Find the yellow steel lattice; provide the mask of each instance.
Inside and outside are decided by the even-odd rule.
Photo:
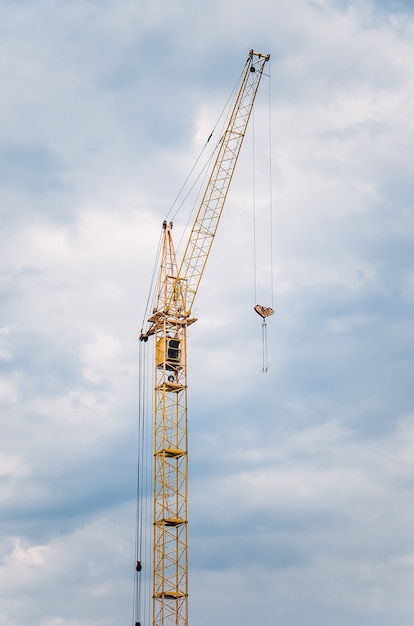
[[[145,342],[151,334],[155,337],[154,443],[153,622],[153,626],[188,626],[188,498],[187,411],[187,327],[196,320],[190,317],[193,304],[217,228],[234,171],[264,67],[269,56],[250,50],[241,85],[225,132],[221,140],[216,160],[188,241],[181,265],[178,271],[170,224],[163,222],[164,236],[156,306],[149,320],[148,330],[140,336]]]

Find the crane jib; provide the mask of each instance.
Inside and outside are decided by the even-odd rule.
[[[190,314],[217,229],[241,148],[258,88],[263,73],[264,67],[270,56],[256,53],[251,49],[248,59],[243,79],[237,96],[214,164],[196,217],[193,225],[178,273],[178,279],[187,281],[186,286],[187,294],[186,311]]]

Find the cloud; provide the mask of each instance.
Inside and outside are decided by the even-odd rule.
[[[30,613],[35,623],[72,625],[88,623],[87,606],[93,606],[94,619],[103,626],[110,623],[107,613],[113,597],[119,595],[120,605],[130,605],[131,587],[126,574],[132,563],[128,551],[131,540],[130,530],[123,534],[123,538],[115,539],[118,530],[122,528],[122,519],[125,515],[125,510],[123,514],[112,513],[103,520],[87,524],[64,536],[49,539],[47,544],[31,544],[28,540],[17,537],[13,538],[4,554],[0,568],[0,576],[5,599],[2,605],[5,617],[12,624],[18,624],[25,618],[27,609],[20,599],[25,596],[30,604]],[[111,570],[118,577],[118,581],[109,587],[108,574]],[[57,589],[65,588],[65,615],[62,615],[62,598]],[[121,610],[127,620],[127,610]]]
[[[252,195],[253,123],[249,130],[196,305],[197,324],[189,330],[190,540],[190,621],[241,624],[256,621],[367,626],[412,625],[412,485],[413,395],[412,141],[413,59],[411,6],[401,2],[346,3],[330,1],[264,2],[258,10],[246,2],[100,2],[29,2],[1,2],[0,203],[2,222],[0,253],[0,393],[2,514],[0,619],[5,626],[18,626],[28,621],[40,626],[103,626],[130,619],[134,558],[138,394],[138,340],[161,224],[236,79],[251,46],[273,55],[254,108],[256,199]],[[253,310],[256,297],[277,311],[268,322],[269,374],[262,375],[261,321]],[[273,223],[273,293],[270,285],[269,149],[272,153]],[[252,203],[256,208],[256,273],[252,237]],[[175,218],[174,234],[178,242],[186,216]],[[272,104],[271,143],[266,110]],[[145,553],[144,568],[147,578],[152,555]]]
[[[199,529],[194,538],[193,566],[195,571],[197,601],[203,603],[199,589],[210,589],[212,597],[218,596],[221,611],[231,614],[233,619],[259,611],[265,620],[274,620],[282,613],[288,624],[302,622],[310,609],[310,623],[316,623],[316,615],[327,624],[336,605],[344,625],[353,619],[384,623],[392,613],[403,616],[404,610],[395,603],[391,590],[401,594],[401,603],[409,602],[412,581],[410,547],[411,508],[406,498],[411,488],[406,482],[406,476],[412,472],[413,418],[400,420],[396,434],[371,443],[359,441],[352,431],[345,431],[334,422],[276,438],[266,444],[251,441],[258,431],[234,433],[224,475],[199,478],[191,494],[202,515],[195,520]],[[236,610],[231,601],[236,587],[242,590]],[[269,593],[275,602],[262,602],[260,609],[254,604]],[[216,459],[223,453],[209,446]],[[218,591],[224,587],[226,595]],[[401,526],[401,515],[406,521]]]

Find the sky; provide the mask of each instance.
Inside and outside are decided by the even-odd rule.
[[[271,54],[219,230],[196,303],[197,323],[189,331],[190,583],[190,624],[322,626],[412,626],[414,610],[414,395],[411,381],[414,362],[413,166],[414,116],[414,6],[401,0],[264,0],[255,6],[245,0],[158,0],[0,0],[0,426],[0,623],[5,626],[112,626],[132,623],[138,420],[138,339],[162,223],[244,65],[249,49]],[[276,313],[268,322],[269,372],[262,374],[261,319],[253,312],[255,279],[262,305],[273,305]],[[252,241],[252,204],[257,222],[256,277]],[[273,234],[272,273],[269,268],[269,228]],[[178,238],[185,219],[178,218],[174,231]],[[273,276],[273,295],[270,302],[269,276]]]

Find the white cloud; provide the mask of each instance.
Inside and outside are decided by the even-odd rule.
[[[29,622],[43,626],[105,626],[130,618],[134,522],[133,510],[138,390],[138,336],[161,224],[191,164],[191,156],[206,139],[251,46],[271,54],[275,315],[268,323],[270,371],[261,375],[261,320],[255,314],[251,211],[252,137],[248,135],[196,306],[200,321],[190,329],[191,595],[191,621],[245,624],[258,621],[345,626],[411,626],[412,616],[412,380],[412,214],[413,72],[412,15],[393,3],[267,1],[256,10],[247,2],[110,2],[41,2],[2,2],[0,128],[1,291],[0,358],[2,517],[0,622],[6,626]],[[270,305],[267,203],[268,171],[267,81],[265,76],[255,109],[258,236],[258,298]],[[184,217],[179,216],[174,231],[178,241]]]
[[[17,457],[1,454],[0,457],[0,475],[2,478],[6,478],[10,476],[20,477],[28,475],[28,469],[26,465],[23,460]]]
[[[19,372],[15,372],[9,377],[0,377],[0,404],[13,404],[17,403],[18,399],[18,395],[19,379],[20,377]]]
[[[2,606],[6,611],[4,615],[6,624],[19,624],[30,613],[32,620],[39,624],[56,624],[89,626],[94,621],[102,626],[108,625],[108,611],[115,597],[125,605],[118,614],[127,618],[131,598],[132,588],[133,555],[128,554],[131,540],[130,529],[123,529],[123,536],[116,538],[117,530],[123,527],[123,518],[129,510],[121,512],[113,512],[99,521],[89,523],[72,533],[53,538],[46,544],[33,544],[21,537],[12,538],[3,554],[0,571],[4,599]],[[118,582],[109,585],[108,574],[111,570],[118,578]],[[22,596],[30,599],[30,611],[21,602]],[[93,618],[86,610],[87,605],[93,606]],[[58,591],[62,586],[66,591],[62,597]],[[43,602],[47,596],[49,602]],[[74,595],[74,585],[77,589]]]

